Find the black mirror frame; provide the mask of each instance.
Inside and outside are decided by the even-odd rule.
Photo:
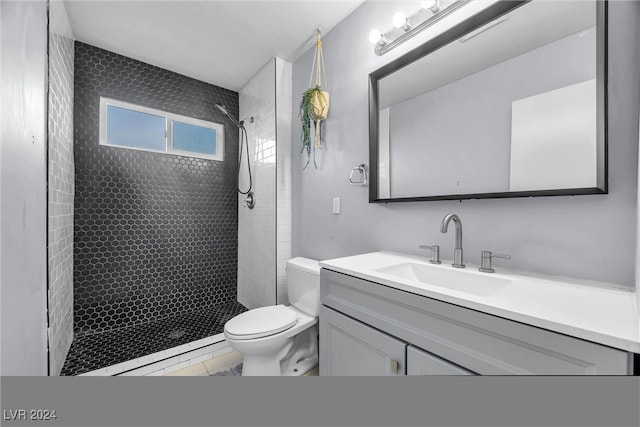
[[[493,20],[522,6],[532,0],[514,1],[504,0],[496,3],[416,48],[369,74],[369,156],[370,172],[369,203],[381,203],[398,202],[471,199],[585,195],[598,194],[608,194],[608,7],[607,0],[597,0],[597,86],[597,99],[602,101],[597,103],[597,187],[527,191],[444,195],[418,197],[388,198],[379,198],[378,111],[378,81],[394,72],[450,43]]]

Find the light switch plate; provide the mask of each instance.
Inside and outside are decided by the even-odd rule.
[[[334,197],[333,200],[333,206],[332,213],[336,215],[339,215],[341,212],[341,199],[338,197]]]

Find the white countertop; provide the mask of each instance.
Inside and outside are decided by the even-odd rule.
[[[439,269],[459,270],[450,266],[451,262],[445,260],[439,265],[429,264],[425,258],[388,252],[375,252],[366,254],[321,261],[321,267],[420,295],[568,335],[631,352],[640,353],[640,319],[637,296],[634,292],[600,283],[562,277],[555,277],[514,273],[498,268],[496,273],[480,273],[474,265],[467,265],[463,272],[466,278],[489,276],[508,279],[510,283],[496,291],[488,294],[468,292],[428,284],[383,273],[376,270],[404,262],[409,262]]]

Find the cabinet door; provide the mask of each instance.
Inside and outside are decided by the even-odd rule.
[[[459,366],[445,360],[432,354],[412,346],[407,346],[407,375],[475,375],[474,373]]]
[[[319,322],[320,344],[319,354],[320,362],[319,367],[321,376],[388,376],[405,375],[406,371],[405,361],[406,343],[392,337],[327,307],[321,305]]]

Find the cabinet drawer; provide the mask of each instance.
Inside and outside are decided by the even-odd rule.
[[[407,348],[407,375],[474,375],[474,373],[427,352],[409,345]]]
[[[623,351],[462,307],[328,270],[321,269],[321,299],[322,303],[378,329],[476,373],[486,375],[520,374],[527,375],[625,375],[629,373],[628,353]]]

